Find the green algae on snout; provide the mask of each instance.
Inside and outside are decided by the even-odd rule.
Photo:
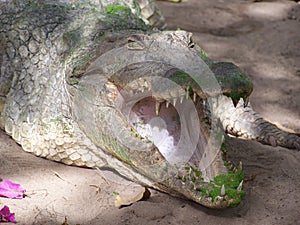
[[[222,174],[215,177],[211,184],[212,189],[209,191],[209,195],[214,199],[218,196],[219,196],[221,191],[222,185],[224,185],[226,192],[225,190],[225,195],[227,195],[229,199],[233,199],[234,200],[231,204],[231,206],[235,206],[239,204],[241,200],[241,199],[244,195],[244,191],[242,190],[238,190],[238,188],[241,182],[242,182],[244,178],[244,174],[242,170],[238,168],[236,171],[229,171],[227,175],[226,174]]]
[[[193,182],[202,181],[203,181],[202,175],[201,171],[200,171],[196,168],[192,166],[186,166],[184,167],[185,173],[183,174],[178,176],[178,178],[184,182],[188,180]]]
[[[238,67],[234,64],[229,62],[217,62],[210,65],[210,68],[215,75],[216,78],[221,87],[222,91],[223,94],[231,98],[234,102],[238,102],[240,98],[247,98],[251,93],[253,89],[253,83],[250,77]]]
[[[210,61],[206,54],[207,53],[199,52],[204,55],[200,57],[208,64],[210,69],[213,73],[215,77],[221,88],[221,93],[232,99],[234,103],[237,103],[241,98],[246,99],[251,93],[253,89],[253,83],[250,77],[238,67],[234,64],[229,62],[216,62],[214,63]],[[198,89],[200,91],[201,88],[198,86],[205,87],[210,87],[209,79],[202,77],[196,82],[200,83],[197,85],[194,79],[187,73],[180,70],[176,70],[168,75],[168,78],[184,88],[189,87],[189,86],[196,90]],[[215,90],[208,90],[208,92],[212,92]]]
[[[241,201],[244,195],[244,191],[242,189],[242,185],[244,178],[244,173],[241,165],[234,169],[230,169],[224,155],[223,159],[224,163],[227,169],[227,174],[223,174],[217,175],[214,179],[209,182],[204,182],[201,171],[194,167],[190,166],[185,166],[185,174],[181,174],[177,177],[183,182],[189,182],[193,184],[195,188],[195,190],[201,192],[202,196],[211,198],[213,202],[217,201],[220,197],[229,202],[229,206],[234,207],[238,205]],[[221,151],[225,154],[227,150],[224,144],[222,144]],[[225,195],[221,196],[221,191],[223,184],[225,188]]]
[[[215,177],[213,181],[211,181],[205,186],[200,188],[196,188],[196,190],[201,192],[202,196],[210,197],[211,198],[213,202],[217,200],[218,197],[220,197],[222,187],[224,184],[225,190],[225,194],[223,198],[230,202],[230,206],[233,207],[237,206],[241,201],[244,195],[244,191],[243,190],[239,190],[239,186],[243,180],[244,179],[244,175],[243,171],[239,168],[235,170],[237,171],[229,171],[228,174],[222,174]]]
[[[191,78],[189,74],[184,72],[180,70],[177,71],[171,74],[172,75],[168,78],[171,80],[176,83],[180,85],[184,85],[189,86],[190,82],[191,82]]]
[[[130,13],[130,11],[131,11],[129,7],[122,5],[109,5],[104,8],[106,13],[112,14],[116,14],[122,12],[126,13]]]
[[[146,25],[142,19],[140,19],[138,15],[132,13],[131,9],[129,7],[122,5],[109,5],[104,8],[104,16],[101,20],[103,25],[105,29],[113,30],[113,31],[134,30],[145,31],[150,30],[150,26]]]

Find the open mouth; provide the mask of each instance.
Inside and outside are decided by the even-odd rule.
[[[242,195],[240,182],[242,175],[241,168],[232,173],[225,167],[223,159],[223,153],[220,151],[222,139],[216,140],[219,136],[214,133],[213,125],[209,117],[205,100],[196,95],[192,92],[170,100],[171,96],[166,96],[164,100],[155,93],[153,93],[150,88],[147,90],[142,90],[136,89],[131,92],[127,91],[121,92],[121,100],[117,100],[119,108],[124,115],[127,115],[127,120],[131,128],[132,134],[138,140],[146,139],[151,141],[155,146],[163,157],[174,170],[166,172],[170,176],[165,176],[165,182],[185,196],[210,207],[224,207],[231,204],[233,205],[239,202]],[[226,191],[229,193],[235,193],[231,199],[226,195]],[[132,89],[129,84],[127,88]],[[232,186],[230,182],[234,183]]]
[[[177,84],[178,79],[174,74],[180,76],[183,72],[173,67],[168,65],[151,62],[140,65],[132,65],[128,68],[123,69],[113,76],[111,80],[118,89],[118,96],[116,99],[116,106],[126,118],[132,132],[132,135],[139,139],[146,139],[152,142],[166,161],[177,168],[184,167],[188,165],[201,171],[203,179],[207,181],[213,180],[216,175],[228,172],[222,162],[216,162],[223,139],[222,130],[213,130],[216,125],[212,126],[212,122],[209,116],[209,108],[205,99],[201,96],[201,88],[197,91],[192,88],[196,84]],[[130,79],[121,81],[123,77],[132,77],[132,82]],[[146,75],[143,71],[150,71]]]

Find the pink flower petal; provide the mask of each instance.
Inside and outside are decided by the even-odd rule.
[[[10,212],[10,211],[9,207],[5,205],[0,211],[0,222],[9,222],[16,223],[15,216],[15,214]]]
[[[25,190],[23,188],[20,184],[13,183],[12,181],[8,180],[0,182],[0,196],[10,198],[23,198]]]

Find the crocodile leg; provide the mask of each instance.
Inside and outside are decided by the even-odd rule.
[[[239,102],[235,108],[231,100],[225,96],[221,96],[217,99],[220,104],[217,104],[216,116],[220,119],[225,131],[230,134],[235,136],[247,139],[256,140],[264,144],[275,146],[280,146],[285,147],[291,149],[295,149],[300,150],[300,137],[296,134],[287,132],[279,128],[275,125],[269,122],[264,119],[257,113],[252,109],[250,105],[244,107],[244,103],[242,99]]]

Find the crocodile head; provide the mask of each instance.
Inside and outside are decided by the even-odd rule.
[[[250,93],[248,78],[240,73],[230,75],[230,71],[237,71],[237,67],[232,64],[224,64],[223,69],[206,58],[200,48],[193,43],[190,38],[190,33],[178,31],[176,32],[160,32],[152,34],[138,34],[115,39],[115,43],[92,63],[79,81],[74,100],[74,109],[76,120],[80,127],[91,140],[108,155],[114,156],[122,166],[117,169],[119,173],[132,178],[139,182],[172,194],[186,197],[208,207],[221,208],[239,203],[243,193],[241,189],[243,176],[241,168],[232,170],[226,162],[220,149],[223,141],[223,131],[218,121],[212,113],[218,104],[217,99],[222,94],[230,95],[229,89],[237,80],[241,85],[233,90],[235,99],[238,93],[242,97],[247,98]],[[117,168],[116,163],[111,163],[110,167]],[[212,64],[217,75],[209,68]],[[240,81],[242,75],[246,82]]]

